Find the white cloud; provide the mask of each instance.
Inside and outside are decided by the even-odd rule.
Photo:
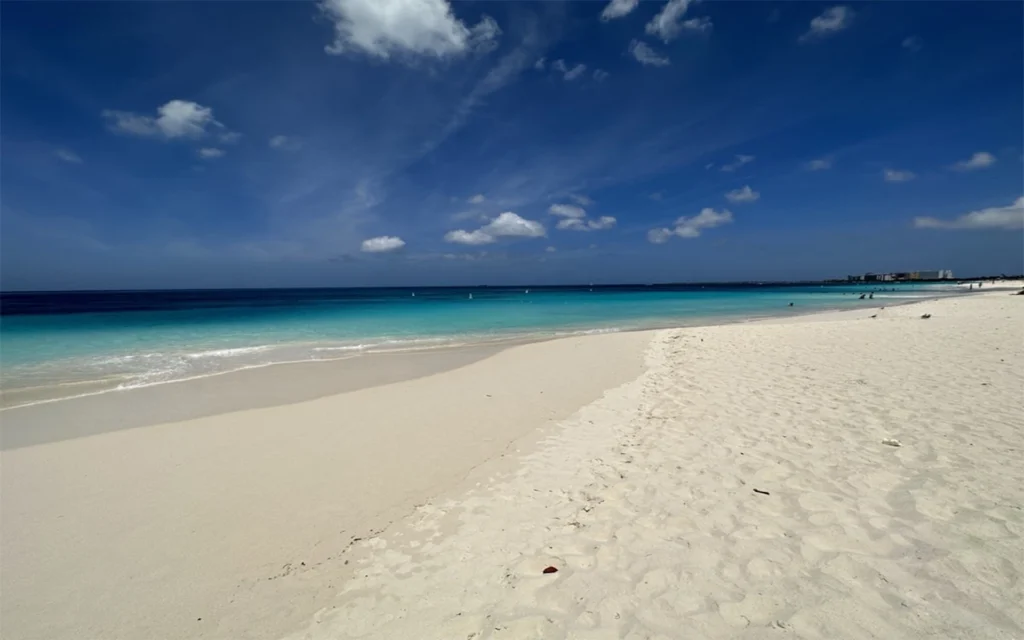
[[[396,236],[380,236],[364,240],[361,245],[361,251],[369,253],[382,253],[395,251],[402,248],[406,245],[405,241]]]
[[[898,183],[912,181],[916,176],[913,172],[890,169],[886,169],[884,172],[884,180],[888,182]]]
[[[827,9],[820,15],[811,20],[809,30],[800,37],[799,41],[804,42],[823,38],[832,35],[849,27],[852,23],[854,12],[847,6],[838,5]]]
[[[754,161],[756,157],[751,155],[737,154],[734,162],[727,164],[721,166],[720,170],[724,172],[733,172],[739,168]]]
[[[559,73],[563,74],[563,78],[567,81],[575,80],[585,72],[586,68],[586,64],[578,64],[570,68],[563,59],[558,59],[552,63],[551,68]]]
[[[67,163],[80,164],[83,162],[82,158],[77,154],[70,150],[62,148],[54,151],[54,155],[59,159]]]
[[[546,62],[546,58],[542,57],[541,56],[534,64],[534,68],[538,70],[544,70]]]
[[[670,60],[666,57],[660,55],[644,42],[637,40],[632,40],[627,50],[637,61],[646,66],[666,66],[670,64]]]
[[[476,194],[468,199],[468,202],[472,204],[480,204],[486,201],[486,197],[482,194]]]
[[[572,194],[568,197],[581,206],[585,207],[593,205],[594,201],[589,197],[584,194]]]
[[[568,81],[572,81],[579,77],[584,73],[586,69],[586,65],[582,64],[578,64],[564,74],[564,79]]]
[[[986,168],[992,166],[996,161],[995,156],[988,152],[982,151],[974,153],[969,159],[955,163],[952,168],[958,171],[971,171]]]
[[[830,158],[826,157],[812,160],[807,162],[804,166],[807,171],[818,171],[830,169],[834,161]]]
[[[557,251],[556,247],[552,246],[547,246],[549,247],[546,247],[545,251],[549,253],[553,253]]]
[[[601,13],[601,20],[606,21],[623,17],[631,12],[637,7],[639,0],[611,0]]]
[[[448,242],[472,245],[491,244],[501,237],[516,237],[533,238],[546,236],[545,228],[541,223],[523,218],[512,212],[504,212],[485,226],[473,231],[455,230],[447,233],[443,238]]]
[[[235,132],[223,132],[218,137],[221,143],[228,144],[233,144],[237,142],[242,138],[242,134]]]
[[[687,30],[698,32],[706,32],[713,29],[713,25],[709,17],[700,17],[687,20],[682,23],[682,27]]]
[[[750,186],[747,185],[741,188],[731,191],[725,194],[726,199],[734,203],[749,203],[757,201],[760,197],[760,193],[752,190]]]
[[[571,219],[578,219],[586,217],[586,210],[579,206],[566,204],[553,204],[549,209],[550,214]]]
[[[549,213],[562,218],[556,225],[556,229],[579,231],[604,230],[612,228],[617,222],[616,218],[609,216],[602,216],[595,220],[587,220],[585,209],[579,206],[567,204],[554,204],[549,209]],[[585,196],[574,197],[578,202],[592,204],[591,200]]]
[[[733,222],[732,212],[725,210],[719,212],[711,208],[704,208],[698,215],[690,217],[681,217],[677,219],[673,228],[652,229],[648,233],[648,239],[651,243],[660,244],[667,242],[673,236],[684,238],[695,238],[700,236],[703,230],[712,228]]]
[[[684,30],[706,31],[712,27],[710,19],[705,17],[683,21],[683,17],[690,6],[694,4],[693,0],[669,0],[662,9],[645,27],[646,33],[660,38],[663,42],[667,43],[674,39]]]
[[[609,77],[609,73],[601,69],[595,69],[593,73],[593,79],[598,82],[602,82]]]
[[[212,159],[221,157],[225,155],[225,153],[222,149],[216,148],[202,148],[197,151],[200,158],[205,159]]]
[[[658,202],[662,201],[664,197],[664,193],[659,191],[660,192],[656,192],[649,194],[649,198],[654,201],[658,201]]]
[[[321,0],[318,7],[334,22],[335,40],[324,49],[331,54],[340,54],[353,51],[388,60],[395,54],[421,55],[442,58],[463,54],[469,51],[487,52],[496,48],[501,29],[491,17],[485,15],[477,25],[469,27],[455,17],[447,0]]]
[[[994,207],[968,213],[951,220],[944,220],[931,217],[916,217],[913,225],[918,228],[975,230],[994,229],[1019,230],[1024,228],[1024,195],[1005,207]]]
[[[157,117],[115,110],[104,110],[102,114],[111,130],[117,133],[147,137],[153,137],[169,139],[182,138],[200,138],[207,134],[210,128],[220,128],[224,126],[214,119],[212,109],[194,102],[179,100],[171,100],[157,109]]]
[[[909,36],[902,41],[902,47],[914,53],[918,52],[922,49],[924,44],[922,39],[918,36]]]
[[[496,238],[481,230],[467,231],[461,229],[448,232],[444,237],[445,242],[470,245],[476,245],[489,244],[495,242]]]
[[[281,135],[277,135],[270,138],[268,142],[269,148],[286,151],[294,151],[302,147],[302,142],[297,138],[291,136]]]
[[[674,234],[673,230],[667,228],[651,229],[647,235],[649,242],[656,244],[662,244],[667,242]]]

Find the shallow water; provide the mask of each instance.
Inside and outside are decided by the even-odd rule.
[[[859,295],[878,288],[865,285],[761,285],[751,284],[515,288],[511,287],[102,292],[4,294],[0,299],[0,360],[4,407],[174,381],[279,363],[354,357],[366,352],[437,348],[483,342],[707,323],[860,306],[879,306],[960,293],[956,287],[945,285],[889,285],[894,291],[876,291],[874,300],[859,300]]]

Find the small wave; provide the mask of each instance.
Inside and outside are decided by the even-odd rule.
[[[191,359],[211,358],[222,357],[229,357],[264,352],[275,348],[271,345],[261,345],[257,346],[216,349],[187,354],[184,357]]]

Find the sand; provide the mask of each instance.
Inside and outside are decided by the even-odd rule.
[[[3,453],[2,637],[7,638],[678,638],[1022,638],[1024,628],[1024,299],[999,291],[955,299],[756,323],[586,337],[519,346],[453,371],[307,402],[114,432],[10,450]]]

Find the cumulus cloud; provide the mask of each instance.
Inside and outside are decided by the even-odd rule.
[[[804,168],[809,171],[820,171],[830,169],[833,163],[832,158],[825,158],[813,159],[804,164]]]
[[[920,51],[924,45],[922,38],[915,36],[909,36],[902,41],[902,47],[913,53]]]
[[[632,57],[645,66],[666,66],[670,64],[670,60],[666,57],[660,55],[644,42],[633,39],[628,48],[628,52]]]
[[[1006,207],[994,207],[968,213],[950,220],[945,220],[932,217],[918,217],[914,219],[914,226],[918,228],[939,229],[974,230],[998,229],[1013,230],[1024,229],[1024,195]]]
[[[117,133],[136,136],[168,139],[185,138],[199,138],[205,136],[212,128],[224,128],[214,117],[212,109],[190,101],[172,100],[158,108],[156,117],[118,110],[103,110],[102,115],[106,120],[109,129]]]
[[[270,138],[268,142],[269,147],[275,149],[285,151],[294,151],[299,149],[302,145],[301,141],[295,137],[283,135],[277,135]]]
[[[958,171],[970,171],[982,169],[992,166],[996,161],[995,156],[990,153],[985,151],[981,151],[973,154],[969,159],[955,163],[952,168]]]
[[[516,237],[533,238],[547,236],[544,226],[540,222],[525,219],[513,212],[504,212],[489,223],[474,231],[456,230],[447,233],[444,237],[445,241],[453,243],[472,245],[490,244],[502,237]]]
[[[596,219],[587,219],[587,211],[580,206],[568,204],[553,204],[549,209],[549,213],[562,218],[556,225],[557,229],[562,230],[583,231],[606,230],[615,226],[617,219],[611,216],[602,216]],[[585,196],[574,197],[578,202],[592,204],[591,200]]]
[[[704,208],[698,215],[689,217],[679,217],[672,228],[653,229],[648,232],[648,239],[651,243],[658,244],[665,243],[674,236],[685,238],[695,238],[700,236],[703,230],[712,228],[733,222],[733,217],[731,211],[725,210],[720,212],[710,208]]]
[[[444,235],[445,242],[469,245],[478,245],[489,244],[495,242],[496,238],[481,230],[467,231],[459,229],[451,231]]]
[[[601,13],[601,20],[606,21],[623,17],[631,12],[637,7],[639,0],[611,0]]]
[[[811,20],[809,30],[800,37],[798,41],[805,42],[824,38],[839,32],[847,28],[852,24],[854,13],[849,7],[840,5],[829,8],[820,15]]]
[[[683,30],[702,31],[708,31],[712,26],[710,19],[706,17],[687,20],[683,20],[685,13],[694,2],[693,0],[669,0],[658,14],[646,25],[645,30],[647,34],[660,38],[663,42],[667,43],[676,38]]]
[[[601,69],[596,69],[593,73],[593,79],[598,82],[601,82],[608,78],[609,73]]]
[[[417,55],[444,58],[464,54],[471,51],[486,52],[495,49],[501,30],[493,18],[485,15],[477,25],[470,27],[455,17],[448,0],[321,0],[319,8],[334,24],[335,35],[332,43],[324,49],[331,54],[357,52],[387,60],[396,54]]]
[[[757,201],[760,197],[760,193],[753,190],[747,185],[742,188],[727,192],[725,195],[726,199],[733,203],[749,203]]]
[[[383,253],[395,251],[402,248],[407,244],[400,237],[394,236],[380,236],[364,240],[361,245],[361,251],[369,253]]]
[[[553,204],[549,209],[549,213],[565,218],[576,219],[586,217],[586,210],[579,206],[567,204]]]
[[[737,154],[733,163],[726,164],[721,166],[720,170],[724,172],[733,172],[741,167],[754,161],[756,157],[751,155]]]
[[[486,197],[482,194],[476,194],[469,198],[468,202],[472,204],[480,204],[486,201]]]
[[[898,183],[912,181],[916,176],[913,172],[890,169],[886,169],[884,172],[884,180],[888,182]]]
[[[82,159],[79,155],[72,151],[67,149],[62,148],[54,151],[55,157],[67,163],[80,164],[84,161]]]
[[[202,148],[198,150],[198,156],[203,159],[213,159],[221,157],[225,155],[225,153],[222,149],[216,148]]]

